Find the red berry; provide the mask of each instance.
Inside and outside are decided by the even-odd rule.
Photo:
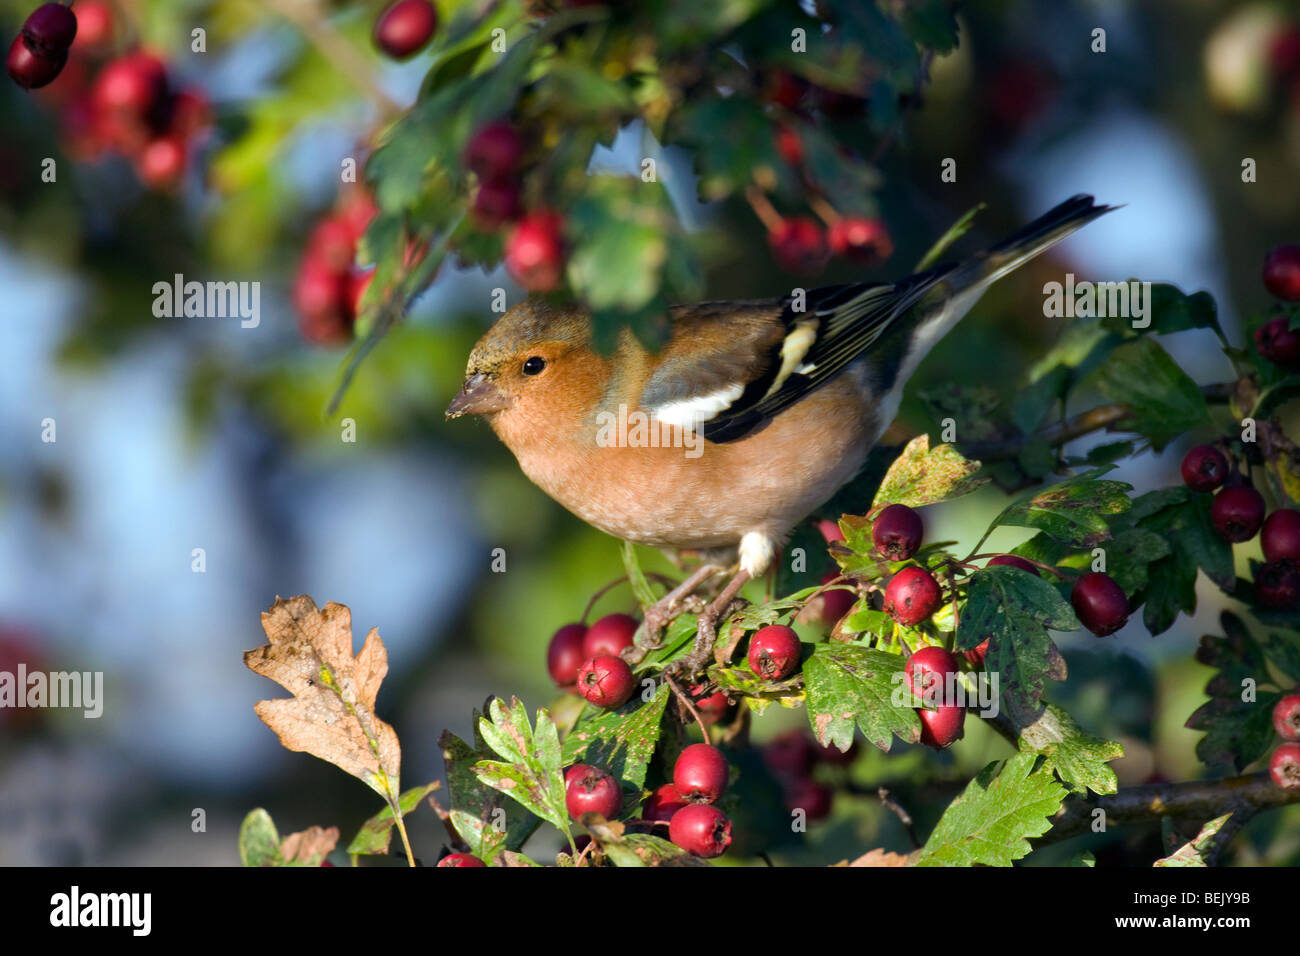
[[[154,114],[166,97],[168,84],[166,67],[162,60],[151,54],[138,51],[113,60],[104,67],[96,78],[93,93],[96,104],[102,110],[127,114],[142,120]]]
[[[306,244],[306,255],[324,267],[334,271],[342,271],[347,269],[353,264],[356,253],[356,238],[349,224],[337,215],[330,215],[319,221],[313,228]]]
[[[96,49],[110,39],[113,28],[114,18],[111,6],[102,0],[77,0],[75,11],[78,26],[75,44],[78,49]]]
[[[497,120],[480,127],[472,134],[465,147],[462,159],[465,166],[483,181],[500,181],[516,171],[524,155],[525,144],[522,136],[512,123],[506,120]]]
[[[580,666],[577,682],[577,692],[593,705],[609,709],[620,707],[631,697],[635,689],[636,682],[629,666],[621,657],[604,655],[588,659]]]
[[[50,56],[68,52],[76,36],[79,22],[70,8],[59,3],[52,2],[43,4],[30,14],[23,25],[21,35],[31,49],[38,54]]]
[[[302,263],[296,276],[293,289],[293,301],[299,316],[299,328],[304,338],[309,341],[328,345],[341,344],[351,339],[351,325],[346,305],[348,275],[345,271],[333,270],[307,257]]]
[[[762,755],[765,766],[774,776],[786,780],[798,779],[809,775],[817,759],[818,753],[815,742],[802,730],[789,730],[777,736],[763,747]]]
[[[171,99],[171,114],[169,128],[171,132],[183,138],[194,137],[211,125],[212,121],[211,103],[205,93],[199,90],[191,88],[179,91]]]
[[[48,55],[33,51],[24,41],[20,34],[13,42],[7,55],[7,71],[12,80],[25,89],[37,89],[45,86],[54,80],[62,70],[67,60],[67,52]]]
[[[1015,567],[1041,577],[1038,567],[1026,559],[1017,555],[1007,554],[1003,554],[990,559],[985,566],[1008,566]]]
[[[855,591],[838,588],[824,591],[807,602],[797,616],[796,620],[816,622],[828,625],[834,625],[854,607],[857,597]],[[824,586],[842,575],[837,569],[832,569],[824,574],[820,582]]]
[[[791,110],[795,110],[800,106],[810,87],[809,83],[801,77],[784,70],[773,71],[769,78],[765,88],[766,99],[770,102]]]
[[[1230,466],[1225,456],[1212,445],[1199,445],[1189,450],[1182,460],[1180,469],[1183,480],[1188,487],[1195,491],[1205,492],[1214,490],[1221,486],[1230,474]]]
[[[1257,350],[1261,356],[1272,363],[1287,369],[1294,369],[1300,365],[1300,332],[1290,330],[1290,320],[1284,316],[1276,316],[1254,331],[1254,337]]]
[[[690,803],[714,803],[726,789],[729,776],[729,770],[726,759],[719,749],[703,742],[687,746],[678,757],[673,769],[673,783],[681,797]]]
[[[709,725],[715,724],[724,717],[731,704],[730,700],[725,693],[720,690],[710,695],[703,697],[697,696],[701,688],[699,684],[690,689],[694,704],[704,724]]]
[[[818,821],[830,815],[833,799],[833,791],[825,785],[809,779],[802,779],[792,783],[785,793],[786,809],[792,813],[797,810],[802,810],[807,821]]]
[[[955,657],[942,647],[929,646],[920,648],[909,657],[903,668],[909,685],[915,693],[925,696],[930,703],[939,704],[946,704],[946,675],[959,672],[959,664]]]
[[[527,290],[535,292],[551,291],[560,283],[564,267],[563,220],[559,214],[552,212],[531,213],[519,221],[507,240],[505,248],[505,264],[510,275]]]
[[[1300,743],[1290,742],[1280,745],[1273,753],[1269,762],[1269,773],[1272,780],[1277,786],[1287,789],[1293,789],[1300,788]]]
[[[1249,540],[1260,530],[1265,517],[1266,505],[1260,493],[1247,483],[1226,488],[1216,494],[1211,506],[1211,520],[1218,533],[1227,541],[1237,543]]]
[[[565,774],[566,790],[566,806],[571,817],[578,819],[585,813],[597,813],[608,819],[613,819],[621,809],[622,795],[620,786],[613,776],[601,769],[590,765],[578,764],[570,768]]]
[[[790,127],[783,124],[777,126],[775,136],[776,148],[778,153],[785,162],[792,166],[797,167],[802,165],[804,158],[804,151],[802,141],[798,133]]]
[[[1071,596],[1071,602],[1075,612],[1083,626],[1099,637],[1108,635],[1118,630],[1126,623],[1129,611],[1129,602],[1123,590],[1109,575],[1099,572],[1092,572],[1082,576],[1074,585]]]
[[[671,819],[669,829],[670,840],[679,847],[697,856],[709,858],[721,855],[731,843],[731,822],[722,812],[709,805],[688,805],[675,813]]]
[[[897,622],[911,627],[927,619],[939,608],[942,599],[939,585],[931,573],[925,569],[915,565],[903,569],[891,579],[886,588],[884,609]]]
[[[1300,561],[1300,511],[1292,509],[1278,509],[1269,515],[1262,526],[1261,537],[1261,544],[1265,560],[1270,562],[1284,560]]]
[[[1278,735],[1287,740],[1300,740],[1300,693],[1293,693],[1282,697],[1275,705],[1272,714],[1273,726]]]
[[[1277,298],[1286,301],[1300,301],[1300,245],[1284,244],[1273,248],[1266,257],[1263,269],[1263,282],[1268,291]]]
[[[437,863],[437,867],[486,867],[485,863],[477,857],[467,853],[452,853],[444,857]]]
[[[891,561],[903,561],[913,556],[921,545],[924,531],[921,518],[913,509],[901,504],[891,504],[884,508],[875,519],[872,526],[872,540],[877,554]]]
[[[604,655],[619,655],[622,650],[632,645],[639,621],[627,614],[610,614],[594,622],[588,629],[583,642],[584,653],[588,658]]]
[[[819,272],[825,265],[828,254],[823,230],[817,222],[807,217],[792,217],[784,220],[768,234],[769,247],[779,264],[788,271],[803,274]]]
[[[646,800],[642,807],[642,819],[659,822],[669,822],[678,810],[689,805],[680,795],[673,784],[669,783],[658,787]]]
[[[793,673],[799,666],[801,651],[801,642],[793,629],[784,625],[769,625],[759,629],[751,638],[748,654],[748,662],[755,673],[768,680],[781,680]]]
[[[335,217],[347,227],[354,243],[360,241],[379,211],[372,196],[363,189],[357,188],[344,193],[339,203]],[[405,251],[403,264],[409,267],[412,263],[412,244],[408,244]]]
[[[1300,564],[1288,560],[1265,563],[1257,568],[1254,578],[1255,593],[1259,604],[1271,609],[1288,610],[1300,607]]]
[[[565,625],[557,630],[550,641],[547,652],[547,669],[553,681],[560,687],[570,687],[576,683],[580,667],[588,658],[583,649],[586,630],[584,625],[577,623]]]
[[[142,182],[151,188],[166,188],[176,185],[180,180],[185,170],[187,155],[185,144],[178,136],[163,136],[149,142],[135,159],[135,168]]]
[[[844,541],[845,537],[837,522],[827,519],[821,519],[816,522],[816,526],[823,536],[828,544],[839,541]]]
[[[964,735],[965,707],[952,705],[940,707],[934,710],[920,709],[917,712],[921,722],[921,743],[934,749],[945,749]]]
[[[829,229],[829,243],[832,254],[861,263],[872,263],[888,259],[893,253],[893,244],[885,225],[878,220],[854,216],[846,216],[835,222]]]
[[[400,60],[412,56],[428,43],[437,26],[437,11],[428,0],[399,0],[386,9],[377,19],[373,31],[373,39],[377,47],[391,58]]]
[[[986,658],[990,643],[990,639],[985,639],[974,648],[961,652],[965,658],[972,667],[980,669],[984,668]]]
[[[484,232],[491,232],[508,222],[517,219],[522,212],[522,201],[517,183],[509,180],[491,180],[480,183],[469,213],[477,229]]]

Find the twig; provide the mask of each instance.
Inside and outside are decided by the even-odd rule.
[[[705,743],[710,743],[711,739],[707,727],[698,710],[683,691],[671,675],[665,673],[664,678],[684,708],[688,710],[699,726]]]
[[[784,220],[760,189],[754,185],[746,189],[745,196],[757,216],[769,233],[779,229]]]
[[[916,834],[913,820],[909,813],[895,800],[890,796],[890,792],[884,786],[877,788],[877,795],[885,807],[895,814],[903,825],[914,848],[919,848],[923,845]]]

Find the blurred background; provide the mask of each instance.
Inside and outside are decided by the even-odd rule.
[[[0,711],[0,864],[236,864],[238,822],[252,806],[266,806],[284,834],[314,824],[339,825],[345,841],[380,806],[369,790],[312,757],[286,752],[253,713],[253,702],[281,691],[244,668],[240,653],[263,642],[258,616],[281,594],[350,605],[357,638],[376,625],[391,657],[378,709],[402,737],[404,786],[440,776],[439,732],[471,735],[470,712],[492,694],[517,694],[534,709],[557,696],[543,665],[546,641],[621,571],[618,543],[575,520],[528,482],[482,422],[442,420],[472,343],[490,322],[492,289],[523,296],[503,272],[446,266],[412,312],[365,361],[334,419],[323,414],[347,353],[303,320],[299,265],[315,225],[356,200],[339,182],[341,161],[358,158],[390,103],[413,103],[425,70],[419,58],[396,65],[373,51],[368,32],[381,3],[324,3],[316,12],[356,57],[342,62],[277,3],[119,0],[105,36],[80,38],[64,76],[36,94],[0,82],[0,666],[105,672],[105,712],[95,721],[71,710]],[[1007,394],[1067,324],[1042,317],[1042,284],[1072,270],[1080,279],[1164,281],[1213,293],[1230,337],[1268,301],[1258,278],[1266,250],[1300,237],[1300,21],[1294,5],[1206,0],[973,2],[963,5],[959,50],[935,61],[926,98],[876,160],[889,186],[879,198],[895,255],[867,273],[835,262],[824,282],[902,276],[965,209],[989,205],[957,250],[977,249],[1077,191],[1125,205],[998,286],[919,370],[900,414],[908,431],[937,433],[919,393],[938,383],[984,384]],[[1062,637],[1072,676],[1051,694],[1096,733],[1124,741],[1120,785],[1197,777],[1196,733],[1182,728],[1211,672],[1191,659],[1198,636],[1214,628],[1223,600],[1202,576],[1198,612],[1153,641],[1137,621],[1103,644],[1088,636]],[[173,88],[189,94],[196,117],[179,164],[140,165],[96,147],[81,116],[88,79],[132,36],[163,58]],[[672,149],[660,158],[669,192],[686,223],[721,236],[705,279],[710,298],[782,295],[789,289],[747,207],[697,202],[689,159]],[[941,756],[913,748],[862,755],[851,771],[862,788],[925,770],[941,802],[915,808],[923,833],[961,782],[1008,747],[969,721],[966,739]],[[261,282],[261,320],[155,317],[153,285],[185,278]],[[826,863],[899,838],[889,814],[841,807],[783,860]],[[1260,816],[1238,843],[1237,862],[1281,862],[1300,854],[1297,809]],[[926,512],[928,527],[968,547],[979,538],[1002,493],[993,488]],[[1210,332],[1187,332],[1164,344],[1200,382],[1225,381],[1231,371]],[[1183,445],[1126,463],[1117,475],[1142,490],[1175,483]],[[634,126],[593,157],[593,167],[633,171],[652,143]],[[443,834],[425,810],[411,826],[417,854],[435,856]],[[15,36],[32,0],[0,0],[0,34]],[[625,586],[603,596],[594,613],[636,610]],[[758,739],[806,719],[793,711],[763,719]],[[956,182],[940,182],[943,159],[956,159]],[[505,548],[506,573],[491,571],[492,549]],[[1091,52],[1094,29],[1105,29],[1106,53]],[[1009,548],[1021,539],[1004,529],[992,545]],[[205,810],[206,832],[192,831],[193,810]],[[194,52],[194,27],[205,29],[205,52]],[[1156,831],[1107,838],[1153,841]],[[1258,181],[1242,182],[1248,157]]]

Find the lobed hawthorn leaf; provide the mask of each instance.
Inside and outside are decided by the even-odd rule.
[[[1114,794],[1118,785],[1116,773],[1106,764],[1125,755],[1121,744],[1088,733],[1063,709],[1047,703],[1032,722],[1018,727],[1018,750],[1040,754],[1045,758],[1044,767],[1052,771],[1074,792],[1089,790],[1098,794]]]
[[[1212,847],[1215,837],[1233,813],[1229,812],[1205,823],[1201,828],[1196,837],[1169,855],[1155,861],[1153,867],[1207,867],[1206,855]]]
[[[803,664],[809,722],[815,735],[823,746],[833,745],[845,752],[852,745],[855,725],[879,749],[889,751],[893,735],[910,744],[920,740],[920,722],[914,710],[922,704],[903,680],[903,660],[897,655],[858,646],[837,643],[816,645],[813,654]],[[895,694],[901,702],[895,704]]]
[[[1270,634],[1264,640],[1263,645],[1264,651],[1269,660],[1288,677],[1300,683],[1300,630],[1293,630],[1287,634]]]
[[[453,826],[475,856],[489,863],[501,849],[518,850],[540,823],[539,818],[518,802],[505,799],[501,792],[481,782],[472,769],[476,763],[489,757],[488,749],[477,732],[477,725],[481,716],[476,710],[473,716],[476,727],[476,747],[472,747],[447,730],[439,738],[446,770],[449,794],[449,814]]]
[[[386,855],[389,851],[395,820],[391,806],[385,806],[381,811],[363,824],[348,846],[346,852],[350,855]],[[427,784],[408,789],[401,794],[398,801],[403,816],[414,811],[428,794],[440,787],[440,781],[434,781]]]
[[[1104,546],[1106,571],[1129,596],[1144,589],[1148,582],[1148,567],[1154,562],[1171,554],[1171,545],[1165,538],[1153,531],[1142,528],[1134,528],[1117,533]]]
[[[698,858],[665,839],[646,833],[627,833],[623,823],[602,820],[597,815],[584,816],[584,826],[611,862],[620,867],[691,866],[711,866],[705,860]]]
[[[525,705],[516,696],[508,706],[498,698],[493,699],[489,708],[489,718],[480,718],[478,726],[485,742],[503,761],[479,760],[473,766],[473,771],[480,781],[508,795],[539,817],[553,824],[568,837],[570,832],[561,760],[561,748],[555,726],[544,708],[538,710],[535,729],[530,725]]]
[[[999,409],[1002,400],[997,391],[987,386],[975,385],[965,385],[953,382],[945,382],[926,388],[918,393],[933,421],[940,423],[947,418],[963,421],[962,440],[971,443],[993,441],[1009,436],[996,423],[1005,416],[1000,414]]]
[[[968,494],[986,483],[990,479],[973,477],[980,468],[980,462],[966,459],[952,445],[942,444],[930,449],[928,434],[921,434],[912,439],[889,468],[875,496],[873,506],[896,503],[915,508]]]
[[[1184,725],[1190,729],[1207,731],[1196,745],[1197,757],[1210,767],[1230,766],[1239,772],[1266,753],[1273,740],[1271,710],[1282,694],[1257,688],[1269,679],[1265,653],[1239,618],[1229,612],[1224,612],[1219,616],[1224,635],[1203,635],[1197,648],[1196,660],[1217,670],[1207,683],[1205,691],[1210,699],[1193,712]],[[1254,700],[1243,700],[1247,687],[1254,688]]]
[[[1208,410],[1204,396],[1196,384],[1154,339],[1144,337],[1119,346],[1112,352],[1107,361],[1089,376],[1089,381],[1111,401],[1128,404],[1132,410],[1117,426],[1148,438],[1157,451],[1184,432],[1208,422]]]
[[[1109,315],[1100,320],[1102,327],[1127,339],[1131,339],[1146,334],[1169,334],[1199,328],[1211,329],[1221,334],[1216,305],[1211,295],[1206,290],[1187,295],[1174,285],[1163,283],[1153,283],[1150,288],[1150,299],[1146,302],[1150,323],[1142,328],[1135,328],[1131,317],[1123,314]],[[1118,285],[1130,287],[1137,280],[1131,279]],[[1135,311],[1124,308],[1121,313]]]
[[[1006,760],[988,765],[946,809],[917,858],[916,866],[1008,866],[1030,852],[1029,838],[1040,837],[1051,828],[1050,818],[1057,812],[1067,791],[1045,767],[1034,768],[1040,758],[1034,753],[1020,753]]]
[[[1063,542],[1079,547],[1090,548],[1111,537],[1107,518],[1129,510],[1131,485],[1111,480],[1097,480],[1097,476],[1106,472],[1109,468],[1097,468],[1043,489],[1029,492],[1010,504],[991,523],[989,531],[1001,525],[1036,528]]]
[[[670,689],[664,681],[649,701],[643,702],[639,694],[619,709],[594,713],[588,718],[581,720],[565,738],[562,749],[562,760],[564,767],[579,761],[602,767],[616,778],[639,790],[644,786],[647,769],[658,743]]]
[[[967,601],[958,623],[956,649],[971,650],[987,639],[990,643],[986,656],[986,669],[1000,675],[1002,695],[1015,710],[1033,712],[1042,696],[1044,679],[1063,680],[1067,677],[1066,663],[1046,630],[1075,631],[1080,625],[1071,607],[1051,583],[1020,568],[999,565],[978,570],[971,575],[967,585]]]

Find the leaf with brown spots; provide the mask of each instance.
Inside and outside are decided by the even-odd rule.
[[[986,477],[975,477],[982,464],[978,461],[968,460],[950,445],[942,444],[930,449],[928,435],[922,434],[911,440],[890,467],[880,485],[873,502],[873,506],[896,503],[915,508],[968,494],[991,480]]]
[[[318,866],[324,857],[336,847],[340,833],[337,827],[323,828],[316,825],[305,830],[289,835],[282,840],[279,847],[280,854],[286,865]]]
[[[376,629],[369,631],[360,652],[354,659],[350,609],[332,602],[319,610],[309,596],[302,595],[285,600],[279,598],[261,620],[269,643],[243,655],[248,668],[294,693],[292,698],[259,701],[255,706],[256,715],[277,734],[286,749],[310,753],[359,778],[392,804],[399,791],[401,753],[396,731],[374,714],[376,696],[387,669],[386,651]]]
[[[899,655],[868,649],[858,645],[819,644],[803,666],[809,721],[818,740],[823,746],[835,745],[845,752],[852,743],[855,725],[879,749],[888,751],[893,735],[912,744],[920,740],[920,723],[914,708],[923,705],[902,678],[904,663]]]
[[[1128,496],[1131,486],[1123,482],[1096,479],[1111,469],[1104,467],[1085,472],[1050,487],[1031,491],[1021,496],[996,517],[984,536],[1000,525],[1036,528],[1063,543],[1082,548],[1091,548],[1111,537],[1108,517],[1127,512],[1132,504]]]

